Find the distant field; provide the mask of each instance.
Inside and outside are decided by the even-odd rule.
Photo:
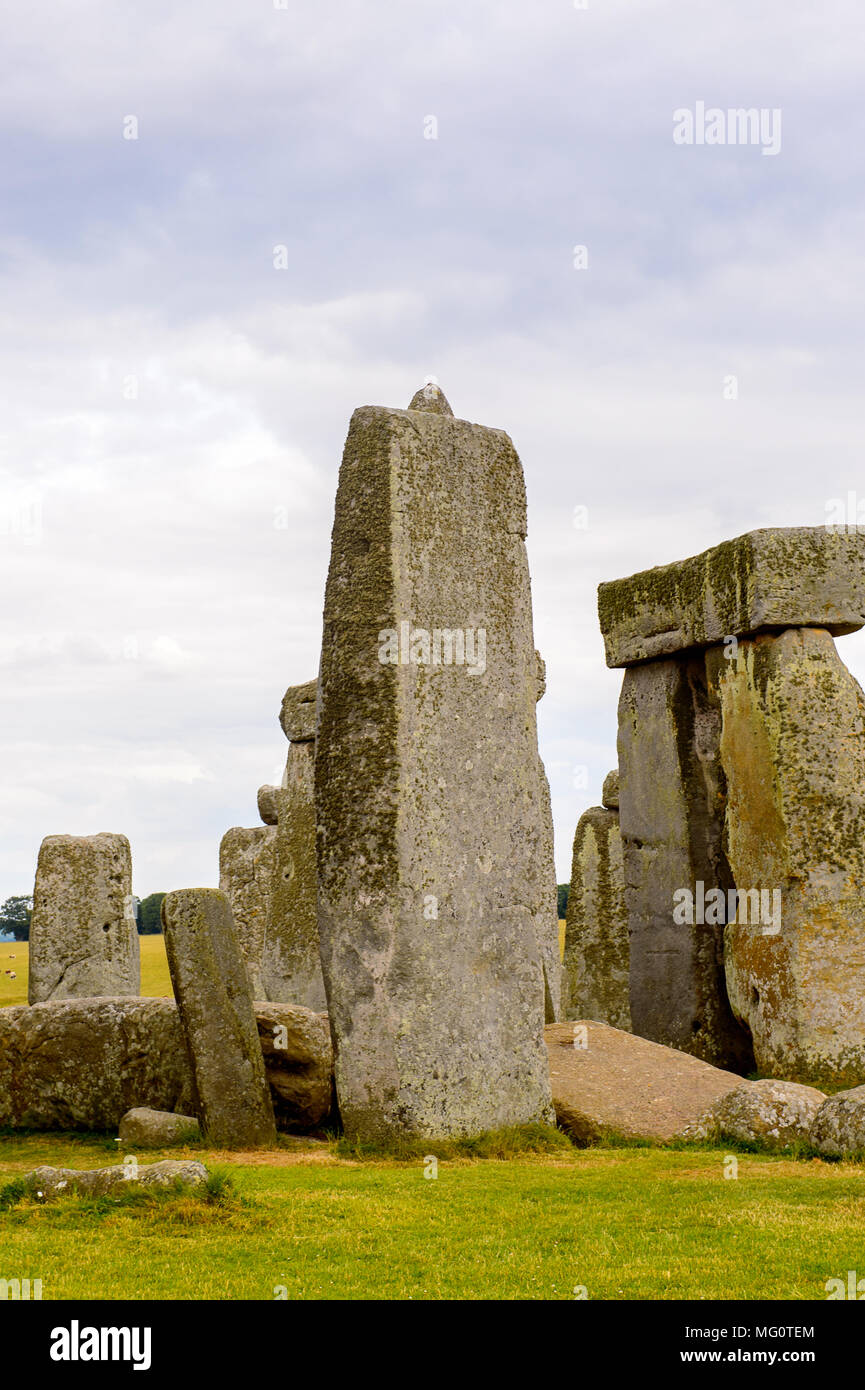
[[[28,943],[0,943],[0,1007],[27,1002],[29,951]],[[172,996],[172,990],[163,936],[145,936],[140,938],[141,958],[141,995],[147,997]],[[564,949],[565,921],[559,919],[559,939],[560,955]],[[16,972],[16,977],[13,981],[6,973],[8,969]]]
[[[29,952],[28,943],[0,943],[0,1007],[27,1003]],[[172,990],[163,937],[151,935],[140,937],[141,961],[141,996],[171,996]],[[7,969],[16,973],[14,981],[6,974]]]

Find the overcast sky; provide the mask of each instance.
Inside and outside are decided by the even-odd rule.
[[[57,7],[6,7],[0,37],[0,394],[0,550],[2,554],[0,896],[31,891],[39,842],[46,834],[121,831],[131,838],[136,893],[217,883],[219,838],[230,825],[256,825],[255,789],[280,777],[287,746],[276,720],[284,687],[316,675],[337,471],[350,414],[361,403],[404,407],[427,373],[436,374],[457,415],[509,431],[526,469],[536,642],[547,662],[548,691],[539,708],[540,742],[552,785],[559,881],[568,880],[574,826],[614,763],[619,672],[606,670],[596,614],[597,582],[677,559],[754,527],[823,524],[828,500],[857,490],[865,508],[862,335],[865,244],[861,0],[674,0],[553,0],[456,0],[274,5],[273,0],[69,0]],[[698,106],[780,111],[781,147],[674,143],[674,112]],[[851,670],[865,678],[865,638],[839,641]]]

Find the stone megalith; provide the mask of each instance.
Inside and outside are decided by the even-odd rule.
[[[264,946],[262,969],[268,999],[296,1004],[322,1012],[327,1008],[319,947],[315,837],[314,774],[314,741],[290,742],[283,786],[277,795],[278,815],[275,837],[269,916]]]
[[[599,620],[605,642],[607,666],[616,667],[674,654],[689,648],[722,644],[729,635],[746,636],[762,630],[820,626],[837,635],[855,631],[865,625],[865,530],[825,527],[766,529],[751,532],[688,559],[600,585],[598,595]]]
[[[234,1148],[274,1147],[276,1143],[275,1121],[248,978],[227,897],[218,890],[200,888],[170,892],[162,902],[162,917],[169,968],[199,1102],[199,1117],[208,1140],[215,1145]]]
[[[360,1138],[406,1133],[427,1137],[476,1133],[497,1126],[552,1119],[550,1077],[543,1037],[546,987],[539,944],[549,912],[536,726],[537,674],[525,543],[526,508],[522,467],[507,434],[453,418],[446,401],[421,397],[410,410],[362,407],[353,414],[341,466],[326,594],[315,761],[315,788],[321,952],[334,1042],[337,1098],[347,1134]]]
[[[290,742],[282,786],[261,786],[257,799],[264,826],[250,829],[235,828],[227,832],[220,847],[220,888],[229,898],[256,1000],[295,1004],[321,1012],[327,1007],[319,950],[315,848],[314,749],[317,679],[288,689],[282,703],[280,723]]]
[[[275,826],[264,825],[251,828],[235,827],[226,832],[220,844],[219,855],[219,887],[229,900],[235,925],[239,946],[247,969],[253,999],[267,1000],[272,998],[267,989],[264,966],[271,908],[272,885],[275,871],[277,830]]]
[[[140,965],[139,942],[131,890],[131,853],[128,838],[118,834],[103,833],[85,837],[55,835],[44,838],[38,856],[29,949],[29,1002],[109,995],[138,995],[140,991]]]
[[[544,977],[545,993],[545,1023],[550,1024],[559,1021],[561,1014],[562,968],[558,932],[558,891],[554,845],[554,829],[550,788],[543,761],[539,755],[538,770],[542,816],[541,850],[543,857],[543,870],[549,911],[538,917],[538,945]],[[536,704],[546,692],[546,667],[540,653],[536,651],[537,675]]]
[[[626,1031],[630,1029],[629,954],[628,916],[625,905],[623,854],[618,812],[603,806],[588,809],[579,820],[574,838],[571,879],[566,916],[562,1003],[562,1015],[565,1020],[591,1019]]]
[[[726,907],[712,913],[676,913],[677,904],[688,895],[694,904],[709,890],[720,889],[725,904],[734,880],[723,847],[724,779],[720,756],[721,715],[717,692],[707,677],[703,654],[692,653],[627,667],[619,704],[619,812],[630,941],[630,1006],[632,1031],[643,1037],[685,1051],[723,1068],[746,1071],[752,1067],[750,1040],[730,1009],[724,982],[723,939]]]
[[[726,979],[733,1010],[752,1033],[757,1066],[771,1075],[817,1083],[854,1084],[865,1079],[865,694],[840,659],[829,631],[809,627],[742,640],[728,660],[718,648],[710,654],[718,673],[723,722],[720,750],[727,788],[726,831],[727,851],[739,896],[739,909],[725,932]]]

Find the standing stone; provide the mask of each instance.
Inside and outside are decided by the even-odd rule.
[[[620,823],[630,941],[630,1006],[632,1030],[638,1035],[692,1054],[717,1066],[746,1071],[752,1066],[749,1038],[733,1016],[725,993],[723,955],[724,908],[701,923],[697,903],[711,888],[725,895],[734,882],[722,843],[724,787],[719,751],[721,719],[717,693],[707,679],[704,656],[692,653],[627,668],[619,705]],[[692,895],[693,922],[675,920],[676,893]]]
[[[327,1007],[320,956],[317,907],[314,786],[314,742],[304,741],[290,743],[286,765],[285,784],[278,794],[278,819],[275,839],[269,914],[262,963],[266,999],[298,1005],[317,1011],[324,1011]]]
[[[226,832],[219,847],[219,886],[230,902],[240,949],[248,972],[253,999],[266,1000],[273,998],[267,991],[264,968],[271,909],[271,895],[276,863],[277,827],[268,825],[254,828],[235,827]]]
[[[352,417],[341,468],[326,594],[315,764],[321,950],[334,1040],[337,1095],[345,1130],[352,1136],[469,1134],[505,1125],[552,1119],[551,1089],[543,1038],[544,980],[539,944],[549,912],[535,712],[537,682],[525,537],[525,493],[521,465],[507,434],[454,419],[446,402],[416,399],[411,410],[360,407]]]
[[[578,823],[574,839],[571,880],[567,906],[563,971],[563,1017],[568,1020],[590,1019],[630,1031],[629,954],[628,918],[625,903],[623,855],[618,812],[604,807],[594,807],[585,812]]]
[[[131,853],[128,839],[124,835],[103,833],[86,837],[59,835],[44,838],[38,855],[29,951],[29,1002],[109,995],[138,995],[140,991],[139,943],[131,890]]]
[[[729,859],[739,894],[750,895],[725,933],[726,981],[733,1009],[752,1034],[758,1068],[775,1076],[816,1083],[855,1085],[865,1079],[865,695],[839,657],[829,631],[809,627],[742,641],[729,661],[717,650],[711,654],[718,671],[723,723],[720,751],[727,784],[726,834]],[[774,921],[774,904],[780,906],[780,923]]]
[[[545,992],[545,1023],[550,1024],[559,1021],[561,1013],[562,969],[558,928],[558,889],[555,863],[554,830],[550,788],[543,760],[538,756],[539,795],[542,814],[540,846],[542,857],[542,864],[548,908],[538,919],[538,947],[543,968]],[[537,679],[536,704],[546,692],[546,667],[540,653],[536,651]]]
[[[275,1147],[276,1139],[275,1121],[246,969],[242,958],[228,900],[224,894],[214,889],[192,889],[170,892],[162,902],[162,916],[169,967],[200,1106],[199,1117],[209,1143],[232,1148]]]

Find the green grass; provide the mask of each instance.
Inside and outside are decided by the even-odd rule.
[[[585,1286],[590,1298],[824,1299],[826,1280],[862,1268],[865,1237],[865,1168],[740,1153],[736,1181],[723,1178],[726,1149],[558,1149],[504,1159],[439,1158],[436,1179],[423,1155],[407,1161],[340,1158],[337,1145],[286,1139],[275,1152],[258,1155],[193,1154],[231,1173],[232,1185],[224,1201],[174,1197],[106,1206],[71,1198],[45,1206],[14,1205],[0,1215],[0,1278],[42,1278],[44,1297],[270,1299],[283,1286],[289,1298],[573,1299],[575,1286]],[[105,1137],[34,1134],[0,1137],[0,1187],[39,1163],[86,1167],[106,1163]]]
[[[0,946],[0,1006],[27,1003],[29,943],[3,942]],[[165,949],[164,938],[160,935],[147,935],[139,938],[141,954],[141,996],[146,997],[173,996]],[[5,970],[15,970],[16,980],[10,979]]]

